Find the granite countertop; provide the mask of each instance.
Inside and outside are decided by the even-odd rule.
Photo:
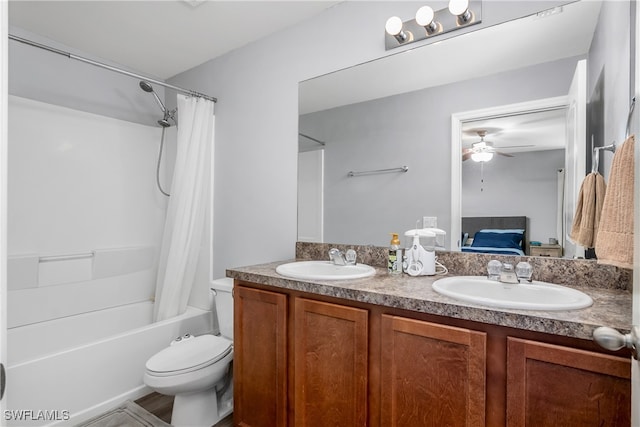
[[[594,329],[600,326],[608,326],[625,333],[630,332],[632,315],[632,293],[626,290],[571,286],[586,293],[593,299],[594,303],[591,307],[579,310],[561,311],[538,311],[494,308],[460,301],[437,293],[431,287],[432,283],[443,276],[431,276],[412,277],[408,275],[389,275],[385,269],[376,268],[376,276],[362,279],[332,281],[291,279],[276,273],[276,267],[292,260],[228,269],[226,275],[232,278],[279,288],[299,291],[430,314],[520,329],[590,340]]]

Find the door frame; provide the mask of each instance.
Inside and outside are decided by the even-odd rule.
[[[486,120],[499,117],[568,108],[569,104],[569,96],[560,96],[547,98],[468,111],[455,113],[451,117],[451,220],[450,227],[451,231],[450,246],[449,251],[460,251],[461,222],[462,214],[461,206],[462,178],[462,164],[461,160],[462,140],[462,126],[464,122],[479,120]]]
[[[632,308],[632,325],[640,325],[640,195],[638,191],[640,187],[640,145],[636,143],[634,149],[635,160],[634,175],[634,256]],[[632,370],[631,375],[632,379],[631,406],[632,410],[631,419],[631,425],[640,425],[640,361],[631,359]],[[635,61],[633,68],[635,86],[633,89],[636,101],[640,100],[640,29],[638,25],[640,22],[640,8],[636,3],[635,8]],[[637,133],[640,128],[640,108],[636,107],[633,112],[630,131],[632,133]]]
[[[7,129],[8,119],[8,2],[2,1],[0,5],[0,128],[0,366],[3,371],[7,360],[7,277],[6,270],[7,258],[7,175],[8,133]],[[3,417],[0,421],[0,425],[4,425],[4,415],[6,407],[6,397],[0,400],[0,413]],[[0,384],[3,389],[4,384]],[[1,379],[4,380],[4,374]]]

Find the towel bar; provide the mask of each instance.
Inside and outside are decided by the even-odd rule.
[[[631,103],[627,120],[625,134],[625,141],[630,135],[630,129],[633,112],[634,112],[635,104],[636,99],[633,96]]]
[[[616,144],[614,140],[612,144],[606,146],[598,147],[593,147],[593,134],[592,136],[591,144],[592,150],[592,168],[591,172],[593,173],[598,171],[599,163],[599,155],[600,151],[608,151],[615,152],[616,148]],[[630,128],[633,114],[635,107],[636,98],[633,97],[630,105],[625,131],[625,141],[630,135]]]
[[[606,146],[598,147],[593,147],[593,135],[592,137],[592,168],[591,172],[594,173],[598,171],[600,154],[601,151],[608,151],[615,152],[616,148],[615,140],[612,144]]]
[[[326,144],[325,142],[307,135],[302,133],[299,133],[298,135],[305,138],[317,143],[323,146],[327,145]]]
[[[365,175],[381,173],[394,172],[407,172],[409,168],[407,167],[409,166],[401,166],[403,167],[384,169],[373,170],[367,171],[358,171],[360,172],[353,171],[349,171],[347,175],[350,177],[358,176],[361,175]]]

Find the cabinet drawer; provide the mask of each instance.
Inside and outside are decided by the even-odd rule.
[[[530,256],[555,257],[562,257],[562,248],[537,247],[533,246],[530,249]]]

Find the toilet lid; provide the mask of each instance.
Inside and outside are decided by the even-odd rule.
[[[181,371],[188,371],[198,369],[214,363],[226,356],[232,350],[232,342],[224,338],[211,335],[202,335],[197,337],[185,340],[162,350],[150,358],[146,364],[146,369],[150,372],[161,374],[174,373]]]

